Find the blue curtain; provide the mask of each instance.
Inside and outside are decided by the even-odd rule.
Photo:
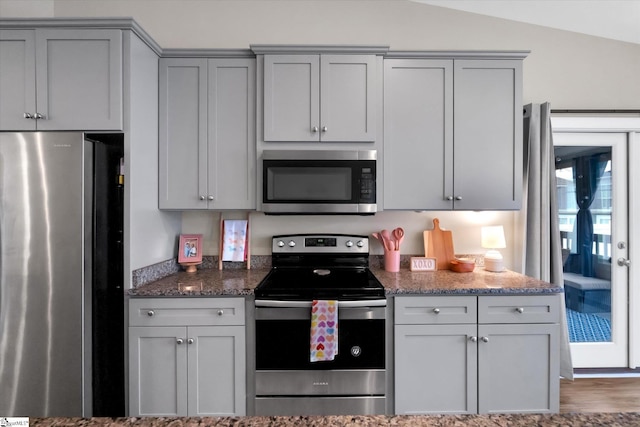
[[[592,251],[594,239],[593,230],[593,221],[590,208],[597,190],[599,181],[603,174],[608,160],[602,160],[600,155],[584,157],[575,158],[574,169],[574,180],[576,187],[576,199],[579,209],[576,220],[577,242],[577,253],[579,257],[579,273],[587,277],[595,277],[595,269],[593,263]]]

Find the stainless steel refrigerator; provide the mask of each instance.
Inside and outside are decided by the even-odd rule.
[[[4,133],[0,134],[0,416],[124,416],[124,328],[122,231],[123,207],[123,183],[119,167],[123,156],[122,135],[87,135],[75,132],[40,132]]]

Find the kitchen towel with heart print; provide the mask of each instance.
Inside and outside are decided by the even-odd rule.
[[[311,323],[310,354],[310,362],[333,361],[338,353],[338,301],[334,300],[313,300],[312,304]]]

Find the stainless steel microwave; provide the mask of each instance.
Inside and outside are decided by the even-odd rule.
[[[328,150],[324,151],[314,150],[265,150],[262,154],[262,211],[268,214],[347,214],[370,215],[376,213],[376,164],[377,152],[373,150]]]

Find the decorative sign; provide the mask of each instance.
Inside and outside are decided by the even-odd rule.
[[[437,267],[436,258],[432,257],[411,257],[410,262],[410,271],[436,271]]]

